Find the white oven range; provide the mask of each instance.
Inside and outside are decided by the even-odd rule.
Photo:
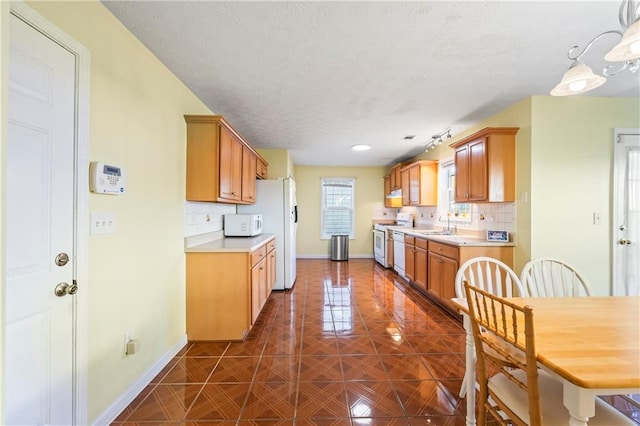
[[[398,213],[395,224],[375,224],[373,229],[374,243],[374,257],[376,261],[386,268],[390,268],[392,266],[389,261],[391,257],[390,254],[393,249],[388,243],[388,240],[392,238],[393,230],[409,228],[413,228],[413,219],[411,213]]]

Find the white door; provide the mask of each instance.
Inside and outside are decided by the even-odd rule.
[[[10,21],[9,88],[6,188],[7,223],[6,272],[6,334],[4,379],[5,391],[5,424],[73,424],[74,298],[73,294],[75,247],[74,186],[74,123],[76,64],[74,55],[12,14]],[[59,295],[53,294],[57,287]]]
[[[614,161],[613,196],[613,229],[612,233],[613,241],[613,295],[640,295],[640,129],[617,129],[614,134]]]

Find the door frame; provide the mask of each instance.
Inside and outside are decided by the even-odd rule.
[[[74,251],[75,255],[74,270],[74,279],[78,282],[79,292],[74,296],[73,311],[74,318],[73,345],[73,419],[73,424],[87,424],[88,317],[88,283],[89,187],[88,181],[89,171],[89,100],[90,78],[90,51],[21,1],[11,1],[9,14],[3,13],[3,24],[8,23],[12,15],[18,17],[74,55],[76,76],[75,81],[74,178]],[[1,156],[2,170],[6,170],[6,139],[8,96],[8,68],[9,46],[8,41],[2,44],[2,104],[3,108],[1,128],[2,134]],[[1,289],[0,303],[6,303],[5,289],[6,285],[4,252],[2,258],[0,279]],[[0,374],[5,368],[5,349],[3,344],[0,348]],[[0,390],[0,419],[4,418],[4,389]],[[0,229],[6,229],[6,218],[3,207],[1,218]],[[1,327],[0,336],[4,338],[5,321],[2,313],[0,321]],[[3,231],[0,237],[1,246],[6,247],[6,237]],[[5,204],[5,195],[3,190],[0,206]],[[3,176],[1,179],[3,186],[6,181]],[[0,387],[5,385],[0,381]]]
[[[611,257],[611,282],[610,295],[621,295],[619,291],[622,288],[619,276],[616,271],[619,261],[619,251],[616,243],[619,223],[618,219],[620,215],[619,206],[617,197],[621,190],[619,186],[620,183],[617,175],[620,171],[616,169],[617,149],[620,138],[625,135],[636,135],[640,134],[640,128],[613,128],[613,140],[611,158],[612,158],[611,171],[611,180],[612,184],[611,195],[611,233],[610,237]]]

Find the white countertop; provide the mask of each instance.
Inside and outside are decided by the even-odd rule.
[[[453,235],[430,234],[422,232],[420,229],[406,228],[397,227],[400,229],[393,229],[395,230],[411,236],[418,237],[455,246],[477,246],[500,247],[500,246],[507,247],[515,247],[515,242],[501,242],[487,241],[486,238],[470,235],[459,234]]]
[[[267,233],[252,237],[225,237],[207,240],[202,238],[194,239],[185,238],[185,253],[206,252],[250,252],[255,250],[270,240],[275,238],[275,234]]]

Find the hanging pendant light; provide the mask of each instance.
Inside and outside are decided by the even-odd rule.
[[[551,91],[551,95],[556,96],[563,96],[579,94],[592,90],[602,85],[606,82],[606,78],[602,76],[593,73],[592,69],[583,63],[579,62],[575,62],[570,69],[566,71],[560,83]]]
[[[587,92],[603,85],[606,81],[605,77],[594,73],[591,68],[580,59],[591,47],[596,41],[606,36],[615,35],[621,38],[620,42],[610,51],[605,55],[605,60],[618,63],[618,65],[609,65],[603,71],[604,76],[613,76],[625,70],[635,73],[640,67],[640,12],[635,0],[623,0],[619,9],[619,20],[622,30],[614,30],[606,31],[597,35],[581,50],[577,45],[568,50],[567,57],[573,62],[569,70],[565,72],[560,83],[551,90],[551,95],[556,96],[574,95]]]

